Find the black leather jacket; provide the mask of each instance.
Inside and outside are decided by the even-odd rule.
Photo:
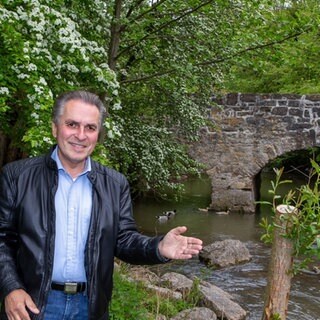
[[[50,286],[53,266],[55,230],[55,215],[54,198],[58,183],[58,174],[56,162],[48,155],[16,161],[3,167],[0,177],[0,300],[3,301],[4,297],[14,289],[23,288],[29,293],[38,307],[41,311],[40,315],[33,315],[31,319],[43,319],[43,314]],[[108,307],[112,291],[112,279],[114,260],[114,256],[133,264],[151,264],[164,262],[157,249],[161,237],[149,238],[138,233],[132,215],[130,191],[128,183],[123,175],[92,160],[92,169],[88,176],[93,186],[93,205],[85,255],[85,262],[90,314],[89,319],[95,320],[102,319],[108,319]],[[0,319],[7,319],[4,312],[3,303]]]

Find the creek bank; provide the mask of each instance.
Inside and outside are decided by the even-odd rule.
[[[174,272],[168,272],[159,276],[146,267],[140,266],[129,266],[129,271],[126,277],[128,280],[142,283],[144,287],[164,299],[169,298],[176,300],[181,300],[192,301],[194,308],[185,310],[179,313],[174,317],[169,319],[162,315],[157,315],[156,320],[214,320],[218,319],[229,320],[245,320],[248,312],[242,308],[231,294],[212,284],[195,277],[189,278],[182,274]],[[238,240],[228,239],[229,240],[217,241],[204,247],[198,257],[200,261],[204,261],[209,267],[217,267],[222,268],[228,266],[246,262],[250,260],[251,256],[245,244]]]
[[[147,268],[142,266],[129,266],[129,271],[126,276],[128,280],[142,283],[148,290],[150,290],[163,299],[169,298],[179,300],[183,299],[188,300],[191,295],[196,304],[194,308],[184,310],[180,312],[172,318],[168,318],[163,315],[157,315],[156,320],[214,320],[218,319],[231,320],[242,320],[246,319],[247,312],[235,301],[234,297],[225,291],[207,282],[197,278],[191,279],[181,274],[173,272],[168,272],[160,276],[151,271]]]

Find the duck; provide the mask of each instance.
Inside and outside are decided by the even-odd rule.
[[[164,213],[161,215],[156,216],[156,219],[159,221],[163,221],[161,222],[167,221],[171,218],[176,214],[176,210],[174,208],[174,210],[162,212]]]
[[[160,222],[164,222],[169,220],[170,218],[170,216],[166,215],[159,215],[155,217],[157,218],[156,219]]]
[[[228,215],[230,212],[229,208],[227,211],[216,211],[215,214],[220,215]]]
[[[206,208],[198,208],[199,211],[204,212],[208,212],[209,211],[208,207]]]
[[[168,211],[165,211],[163,214],[169,217],[175,216],[176,212],[176,209]]]

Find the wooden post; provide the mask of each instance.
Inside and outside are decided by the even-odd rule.
[[[285,320],[287,315],[287,310],[291,285],[293,261],[293,245],[292,241],[283,237],[283,236],[290,227],[287,217],[288,217],[296,212],[296,208],[288,205],[280,205],[276,207],[275,219],[275,223],[273,236],[273,240],[269,270],[267,290],[262,320]]]

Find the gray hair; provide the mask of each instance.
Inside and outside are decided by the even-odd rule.
[[[103,103],[100,98],[96,94],[83,90],[77,90],[75,91],[65,92],[58,97],[55,102],[53,107],[52,114],[52,121],[57,125],[59,122],[60,118],[64,111],[65,104],[71,100],[80,100],[84,102],[89,104],[94,105],[98,108],[100,116],[99,119],[99,124],[100,134],[102,129],[104,120],[106,116],[106,109]]]

